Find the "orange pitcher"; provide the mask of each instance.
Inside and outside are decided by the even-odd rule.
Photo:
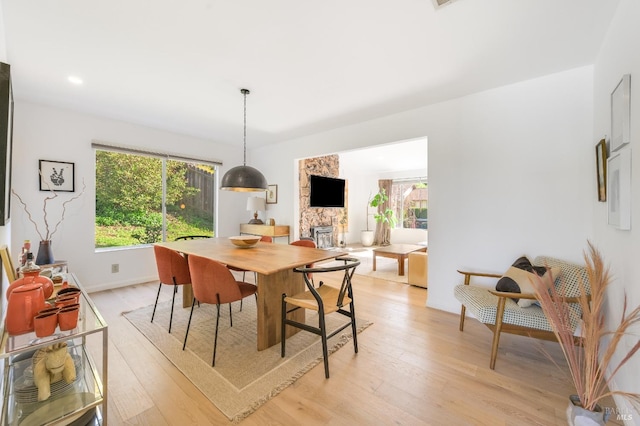
[[[54,285],[51,279],[47,277],[39,275],[37,274],[25,274],[25,276],[11,283],[7,290],[6,295],[7,299],[9,299],[12,292],[17,288],[25,285],[32,284],[41,284],[43,289],[45,299],[48,299],[53,293],[54,289]]]
[[[11,335],[18,335],[34,331],[34,318],[38,312],[45,307],[45,298],[43,288],[41,283],[36,283],[32,284],[27,284],[17,287],[10,293],[7,306],[6,327],[7,332]]]

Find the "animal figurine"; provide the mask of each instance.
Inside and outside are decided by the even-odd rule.
[[[76,378],[76,372],[73,360],[67,349],[67,342],[54,344],[37,350],[32,358],[34,382],[38,390],[38,401],[43,401],[49,398],[51,394],[50,389],[50,385],[60,380],[64,379],[66,383],[72,383]]]

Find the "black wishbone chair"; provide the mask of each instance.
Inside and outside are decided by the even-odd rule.
[[[281,356],[285,358],[286,342],[286,325],[294,326],[321,336],[322,341],[325,377],[329,379],[328,351],[327,340],[351,325],[353,338],[354,352],[358,353],[356,323],[352,287],[352,279],[354,272],[360,261],[355,258],[344,257],[336,259],[345,262],[341,265],[326,267],[298,267],[293,270],[302,274],[308,291],[289,296],[283,293],[282,300],[281,347]],[[295,321],[287,318],[287,314],[302,308],[318,311],[318,327]],[[340,288],[327,285],[320,281],[317,290],[311,280],[310,275],[327,273],[343,271]],[[351,320],[327,335],[325,316],[336,312],[346,316]],[[289,305],[293,307],[288,309]],[[344,309],[348,306],[348,310]]]

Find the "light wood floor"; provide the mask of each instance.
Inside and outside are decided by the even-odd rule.
[[[464,333],[458,332],[458,315],[425,308],[427,290],[415,287],[356,275],[355,290],[356,314],[374,321],[373,325],[359,335],[359,353],[355,356],[352,345],[346,345],[330,357],[331,379],[325,380],[322,363],[265,404],[240,424],[246,425],[313,424],[348,425],[566,425],[565,412],[569,394],[574,392],[569,379],[542,354],[539,348],[543,347],[563,366],[559,345],[518,336],[503,335],[495,371],[488,369],[492,333],[484,326],[471,318],[466,321]],[[162,355],[120,314],[154,302],[157,282],[91,294],[109,326],[109,425],[230,425],[229,421]],[[101,350],[98,340],[88,343],[97,356]],[[171,292],[166,286],[160,298],[169,299]]]

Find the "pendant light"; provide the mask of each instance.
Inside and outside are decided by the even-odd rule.
[[[246,165],[246,96],[251,92],[247,89],[240,90],[244,97],[244,161],[243,165],[234,167],[225,173],[221,182],[221,189],[226,190],[240,192],[255,192],[267,190],[267,180],[261,172],[254,168]]]

